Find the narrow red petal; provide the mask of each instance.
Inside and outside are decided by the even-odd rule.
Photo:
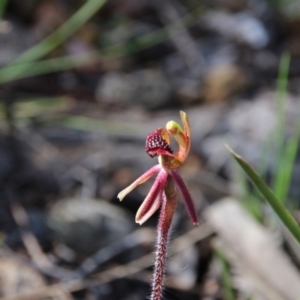
[[[144,200],[144,201],[140,207],[136,215],[136,220],[134,221],[140,225],[141,225],[145,222],[157,211],[161,204],[162,201],[163,191],[159,192],[157,197],[155,198]]]
[[[140,225],[150,218],[156,211],[160,206],[162,200],[162,196],[166,182],[166,181],[168,174],[162,169],[157,176],[157,177],[147,196],[140,207],[136,215],[136,222],[140,224]]]
[[[172,177],[177,187],[180,191],[182,196],[187,210],[194,225],[195,225],[199,224],[197,211],[196,210],[193,200],[187,187],[182,178],[176,171],[172,171],[170,174]]]
[[[119,193],[117,197],[121,201],[122,201],[124,197],[136,187],[141,184],[145,182],[162,169],[160,165],[158,164],[151,168],[143,174],[130,185]]]

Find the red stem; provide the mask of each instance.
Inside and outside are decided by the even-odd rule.
[[[168,176],[163,199],[158,226],[158,232],[156,250],[156,257],[155,262],[152,289],[151,300],[161,300],[162,296],[162,292],[164,283],[164,276],[166,261],[168,241],[169,241],[169,234],[171,226],[173,216],[176,205],[176,193],[174,183],[172,177]]]

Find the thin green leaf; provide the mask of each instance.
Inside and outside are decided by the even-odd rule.
[[[220,262],[221,266],[221,275],[223,291],[225,300],[234,300],[235,298],[234,293],[233,286],[230,269],[230,265],[222,251],[218,248],[214,246],[214,252],[216,256]]]
[[[300,230],[299,226],[296,221],[290,213],[280,201],[278,200],[273,192],[264,181],[253,168],[227,145],[226,146],[235,159],[244,170],[249,177],[252,181],[255,186],[261,193],[273,209],[278,217],[298,242],[300,245]]]
[[[78,55],[66,56],[57,58],[53,58],[37,62],[28,62],[5,67],[0,70],[0,83],[5,83],[14,80],[53,72],[64,70],[74,69],[82,66],[91,65],[99,61],[99,54],[95,51],[91,52]]]
[[[277,82],[277,112],[278,122],[276,131],[277,133],[278,148],[277,151],[277,159],[280,159],[284,145],[285,133],[286,125],[285,127],[286,119],[285,109],[286,105],[286,97],[288,81],[288,77],[290,62],[290,54],[285,52],[281,57],[279,67],[279,72]]]
[[[7,5],[7,0],[0,0],[0,21],[2,19],[4,11],[5,11],[6,3]]]
[[[274,188],[274,192],[277,197],[281,202],[285,202],[287,198],[290,185],[295,161],[299,146],[300,132],[300,126],[297,126],[296,130],[289,140],[287,141],[286,148],[279,163],[278,172],[276,176],[276,180]]]
[[[277,125],[275,129],[274,139],[275,143],[275,162],[277,162],[274,180],[272,183],[272,186],[276,195],[283,201],[286,200],[281,198],[282,195],[277,193],[282,193],[281,191],[288,187],[283,187],[282,176],[281,177],[282,168],[285,168],[285,162],[286,158],[284,155],[285,133],[286,131],[286,115],[285,111],[286,103],[286,97],[288,81],[288,75],[290,63],[290,55],[287,53],[283,53],[280,60],[279,68],[279,72],[277,82]]]
[[[17,64],[25,64],[19,67],[15,72],[15,76],[27,70],[28,65],[26,63],[34,61],[39,59],[46,55],[69,38],[76,31],[94,15],[100,7],[102,7],[106,1],[104,0],[88,0],[77,12],[54,32],[47,37],[39,43],[22,54],[15,60],[9,64],[9,66]],[[2,82],[5,77],[5,68],[2,70],[0,70],[0,79]]]
[[[131,123],[118,122],[118,121],[103,120],[92,118],[85,116],[79,116],[71,115],[64,118],[61,122],[56,123],[65,127],[84,131],[97,132],[101,132],[106,133],[112,135],[124,135],[128,136],[128,133],[133,133],[138,132],[138,129]]]
[[[262,203],[259,199],[259,196],[256,195],[251,191],[247,181],[246,175],[237,165],[235,166],[234,167],[234,172],[235,180],[237,184],[241,190],[241,195],[240,193],[239,197],[241,200],[241,202],[244,206],[255,218],[256,219],[261,222],[262,221],[263,213],[263,207]],[[257,191],[254,192],[258,193]]]
[[[160,43],[168,39],[169,37],[168,30],[172,28],[177,28],[179,20],[171,23],[163,28],[144,35],[135,39],[134,43],[136,47],[130,47],[125,43],[117,44],[105,47],[99,51],[92,51],[81,54],[66,56],[38,61],[28,61],[24,62],[15,61],[0,70],[0,83],[5,83],[14,80],[33,76],[77,68],[98,63],[102,61],[106,62],[111,59],[115,59],[138,52]],[[199,20],[198,16],[201,11],[201,6],[198,9],[191,13],[185,15],[180,20],[187,28],[193,25]]]

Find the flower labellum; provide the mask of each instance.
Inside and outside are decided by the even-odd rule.
[[[173,152],[169,144],[170,143],[169,139],[169,135],[166,129],[160,128],[159,128],[147,136],[145,148],[149,156],[153,158],[154,156],[163,155],[168,155],[173,153]]]

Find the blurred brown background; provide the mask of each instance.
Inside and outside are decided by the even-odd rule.
[[[192,148],[188,159],[180,171],[192,192],[201,220],[205,227],[203,211],[223,197],[238,194],[237,173],[223,143],[228,143],[250,162],[258,167],[278,121],[278,70],[283,53],[290,53],[284,136],[289,136],[298,123],[300,70],[300,1],[262,0],[187,1],[175,0],[108,0],[69,38],[61,37],[61,42],[26,66],[13,62],[16,58],[51,34],[84,6],[88,2],[81,0],[2,0],[3,16],[0,25],[0,225],[2,246],[0,252],[0,299],[69,299],[134,300],[147,299],[150,288],[156,220],[155,216],[140,227],[134,223],[134,214],[151,186],[146,184],[129,194],[121,204],[116,199],[117,193],[155,163],[144,151],[144,143],[147,135],[158,127],[164,127],[168,120],[179,120],[179,109],[189,114],[192,130]],[[213,249],[211,231],[201,226],[194,232],[180,201],[174,222],[165,294],[165,299],[219,299],[230,300],[224,291],[220,267]],[[299,185],[297,178],[300,168],[297,159],[289,194],[290,206],[298,209]],[[248,298],[249,292],[234,284],[234,299],[272,299],[268,298]],[[276,168],[276,159],[268,154],[266,178],[271,178]],[[10,64],[16,66],[16,71],[6,67]]]

